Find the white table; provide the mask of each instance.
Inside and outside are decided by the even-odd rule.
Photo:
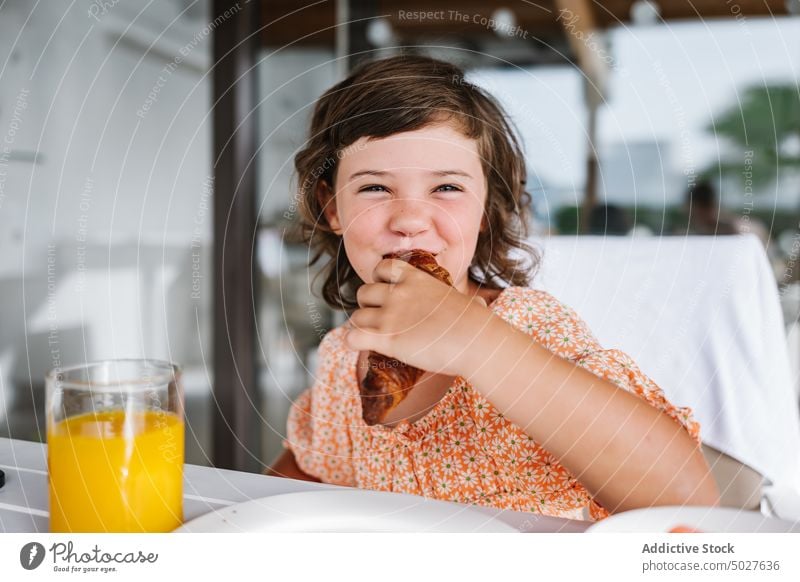
[[[49,530],[46,446],[39,443],[0,438],[0,467],[6,474],[6,484],[0,491],[0,533],[45,532]],[[184,473],[184,518],[188,520],[231,504],[280,494],[327,489],[345,489],[336,486],[191,465],[186,465]],[[495,516],[523,532],[583,532],[591,523],[561,519],[520,512],[506,511],[475,507],[480,511]]]

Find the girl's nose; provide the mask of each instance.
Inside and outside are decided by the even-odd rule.
[[[406,200],[400,199],[392,202],[392,208],[390,224],[390,228],[393,232],[402,236],[411,237],[422,233],[428,230],[430,226],[430,218],[426,203],[419,200]]]

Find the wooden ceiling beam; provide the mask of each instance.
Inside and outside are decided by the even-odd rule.
[[[559,0],[537,0],[533,2],[517,0],[375,0],[376,14],[389,18],[396,33],[403,41],[413,43],[416,39],[433,37],[478,38],[495,34],[486,23],[496,9],[505,8],[512,10],[518,27],[530,37],[545,39],[562,34],[563,24],[558,18],[563,3]],[[289,44],[333,46],[335,41],[336,11],[336,0],[320,2],[309,0],[260,0],[262,7],[262,45],[274,47],[285,46]],[[785,0],[738,0],[734,3],[723,0],[656,0],[662,19],[666,21],[705,18],[734,18],[787,15]],[[593,29],[598,30],[630,23],[630,13],[634,0],[584,0],[593,16]]]

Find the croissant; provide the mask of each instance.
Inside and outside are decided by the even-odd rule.
[[[414,386],[424,372],[423,370],[407,365],[397,360],[370,350],[368,357],[368,370],[360,386],[360,390],[363,418],[366,424],[371,426],[382,422],[391,410],[398,406]],[[449,272],[437,264],[435,257],[429,252],[417,249],[396,253],[387,254],[384,258],[400,259],[452,286],[453,282]]]

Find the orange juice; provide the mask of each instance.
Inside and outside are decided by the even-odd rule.
[[[182,491],[184,428],[182,420],[174,414],[162,411],[125,412],[121,409],[78,415],[55,424],[48,433],[48,455],[51,532],[165,532],[173,530],[182,523]]]

